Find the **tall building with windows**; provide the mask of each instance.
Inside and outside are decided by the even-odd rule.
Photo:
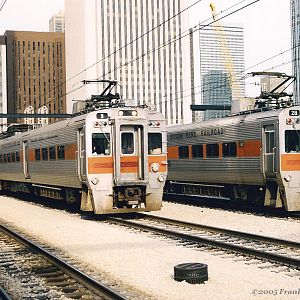
[[[227,73],[221,70],[212,70],[205,73],[202,77],[202,101],[203,105],[230,105],[232,100],[232,90],[229,81]],[[208,110],[204,112],[204,120],[207,120],[215,118],[219,118],[229,114],[231,110]]]
[[[245,96],[245,83],[243,79],[245,66],[244,57],[244,31],[242,25],[231,24],[227,24],[219,28],[212,26],[201,28],[198,37],[194,35],[193,46],[194,50],[195,66],[199,63],[200,67],[200,74],[196,74],[193,94],[198,95],[201,99],[201,104],[206,105],[230,105],[233,101],[237,101]],[[210,110],[199,114],[198,121],[221,117],[230,114],[229,110],[214,111]],[[233,83],[229,80],[230,72],[232,76]],[[199,68],[194,70],[199,73]]]
[[[63,11],[59,11],[59,13],[52,16],[52,17],[49,21],[49,32],[65,32],[65,16]]]
[[[72,100],[85,99],[102,91],[102,85],[83,85],[82,80],[100,79],[117,80],[119,84],[119,92],[123,99],[135,100],[137,104],[150,104],[165,115],[169,125],[186,123],[191,121],[191,114],[189,109],[190,99],[186,94],[190,95],[190,91],[185,91],[190,85],[190,72],[189,59],[183,65],[183,57],[189,57],[189,43],[188,38],[182,38],[184,28],[188,29],[187,14],[180,14],[182,6],[189,2],[185,0],[158,1],[138,0],[129,1],[118,0],[65,0],[66,28],[67,82],[67,95],[68,113],[72,108]]]
[[[3,38],[2,39],[0,35],[0,114],[6,114],[7,112],[7,106],[6,87],[6,53],[5,48],[2,44]],[[0,133],[6,130],[7,126],[7,122],[6,118],[0,118]]]
[[[294,103],[298,105],[300,104],[300,0],[291,0],[291,23],[292,31],[291,29],[292,35],[292,52],[293,70],[293,74],[296,78],[295,82],[294,83],[294,92],[293,90],[294,98]]]
[[[5,51],[5,56],[2,56],[6,66],[5,75],[6,79],[5,84],[7,109],[7,113],[40,113],[44,112],[55,113],[63,113],[66,111],[65,94],[65,80],[66,82],[65,68],[64,33],[35,32],[17,31],[6,31],[4,35],[0,37],[1,44]],[[32,122],[33,120],[30,118],[24,121]],[[8,120],[14,123],[15,120]]]

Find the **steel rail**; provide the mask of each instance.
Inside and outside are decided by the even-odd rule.
[[[10,229],[2,224],[0,224],[0,230],[1,230],[14,239],[27,246],[34,251],[43,255],[50,262],[55,265],[69,275],[75,279],[79,280],[79,284],[80,283],[96,292],[100,293],[104,296],[110,299],[124,300],[128,299],[126,298],[110,288],[99,282],[95,280],[86,274],[82,272],[68,263],[57,257],[48,251],[37,245],[26,238]]]
[[[230,244],[222,241],[214,240],[211,238],[201,237],[180,232],[177,232],[173,230],[155,227],[148,225],[143,224],[139,224],[138,221],[131,221],[122,219],[115,217],[108,218],[113,222],[140,229],[150,232],[153,232],[174,238],[196,243],[215,247],[236,252],[249,255],[255,258],[266,259],[271,262],[287,265],[298,268],[300,267],[300,259],[291,257],[289,257],[274,253],[262,251],[254,248],[251,248],[235,244]]]
[[[0,299],[3,300],[12,300],[12,299],[0,285]]]
[[[300,249],[300,243],[293,241],[266,236],[239,231],[233,230],[217,227],[206,225],[189,222],[171,219],[168,218],[155,216],[151,215],[148,215],[141,213],[136,214],[147,218],[150,219],[167,222],[177,225],[179,224],[182,226],[186,226],[191,227],[202,230],[207,230],[219,233],[226,234],[233,236],[256,240],[272,243],[277,245],[281,245],[287,247],[291,247]]]

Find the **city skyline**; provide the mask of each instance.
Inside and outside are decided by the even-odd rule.
[[[223,21],[243,23],[244,27],[245,41],[245,65],[246,69],[266,60],[269,60],[248,71],[259,71],[268,70],[281,72],[285,72],[290,75],[292,71],[291,60],[291,52],[284,52],[291,48],[291,38],[290,1],[277,1],[275,6],[273,0],[260,0],[260,1],[224,19]],[[64,1],[62,0],[45,1],[33,0],[24,1],[16,0],[9,0],[5,5],[0,13],[0,34],[2,34],[7,30],[44,31],[48,31],[49,19],[55,14],[64,9]],[[212,16],[209,6],[210,0],[203,0],[183,14],[189,13],[191,21],[190,25],[192,26],[208,19]],[[223,11],[234,4],[241,2],[237,0],[214,0],[217,11]],[[246,86],[246,96],[258,96],[260,88],[252,84],[254,80],[248,79]],[[254,1],[243,1],[242,6]],[[197,1],[185,1],[188,5]],[[269,59],[274,55],[279,55],[273,59]],[[17,5],[18,10],[14,10]],[[34,11],[31,7],[35,7]]]

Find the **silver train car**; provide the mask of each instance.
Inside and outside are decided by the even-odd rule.
[[[234,200],[251,201],[274,207],[282,207],[288,211],[300,211],[300,106],[276,109],[261,112],[247,113],[193,124],[168,127],[168,178],[165,189],[166,193],[227,197]]]
[[[0,190],[5,191],[32,193],[39,196],[63,200],[69,203],[79,203],[82,211],[92,211],[96,214],[107,214],[142,211],[161,210],[163,190],[167,173],[167,159],[166,122],[160,113],[145,108],[133,107],[111,107],[94,111],[65,120],[43,127],[18,134],[0,140]]]

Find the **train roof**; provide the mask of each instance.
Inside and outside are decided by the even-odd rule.
[[[180,125],[168,126],[168,132],[176,132],[190,130],[203,127],[212,127],[237,124],[241,122],[251,122],[266,118],[278,117],[280,113],[286,110],[291,109],[296,109],[300,110],[300,106],[292,106],[287,108],[271,109],[264,111],[255,111],[243,112],[239,114],[235,115],[231,115],[220,118],[208,120],[207,121],[197,122],[186,124]]]

